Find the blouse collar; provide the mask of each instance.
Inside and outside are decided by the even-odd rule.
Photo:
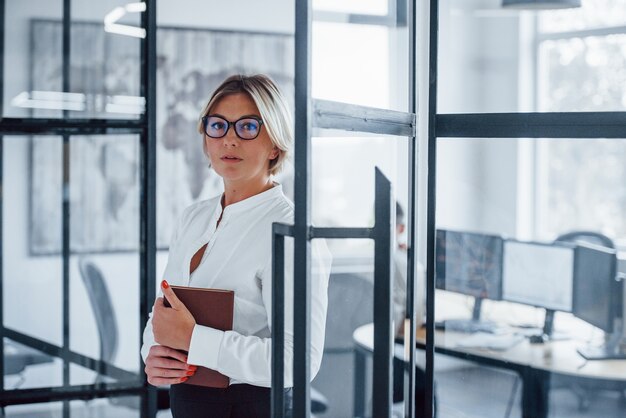
[[[274,187],[265,191],[247,198],[238,202],[229,205],[224,208],[224,214],[229,213],[236,213],[248,210],[264,202],[278,197],[282,195],[282,185],[274,182]],[[218,208],[221,209],[221,202],[224,194],[222,194],[218,203]]]

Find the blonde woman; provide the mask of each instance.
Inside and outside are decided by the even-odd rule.
[[[157,298],[144,333],[144,339],[141,351],[149,384],[170,386],[171,407],[174,418],[217,417],[270,417],[271,359],[271,230],[273,222],[293,223],[294,206],[272,178],[283,166],[293,142],[290,113],[282,95],[273,81],[264,75],[245,76],[235,75],[225,80],[215,91],[201,113],[197,128],[203,138],[203,148],[213,170],[223,179],[224,193],[220,196],[194,204],[185,210],[172,239],[168,260],[160,290],[172,304],[173,310],[164,306],[162,297]],[[226,332],[196,324],[194,318],[169,288],[169,284],[235,290],[234,329]],[[315,240],[312,247],[311,304],[311,379],[320,368],[324,342],[330,256],[324,240]],[[290,400],[292,381],[293,315],[293,260],[288,239],[285,254],[285,384],[286,398]],[[180,384],[196,371],[198,365],[213,369],[230,378],[229,388],[222,389]],[[201,261],[190,275],[190,263],[193,257]]]

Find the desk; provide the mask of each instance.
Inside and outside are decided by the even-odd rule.
[[[498,351],[457,347],[457,343],[470,334],[436,330],[435,335],[435,352],[446,355],[475,362],[483,365],[510,370],[518,373],[522,382],[522,418],[545,418],[548,414],[550,377],[554,374],[566,376],[581,381],[618,383],[626,390],[626,360],[585,361],[575,350],[585,342],[573,340],[550,341],[544,344],[530,344],[526,339],[508,350]],[[366,324],[356,329],[353,334],[355,346],[355,370],[364,370],[365,358],[373,352],[373,324]],[[363,375],[361,378],[355,378],[355,416],[363,416],[365,400],[365,379]],[[416,335],[417,347],[423,349],[425,345],[425,329],[421,328]]]

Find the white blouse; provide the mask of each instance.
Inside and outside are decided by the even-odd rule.
[[[271,189],[225,207],[222,215],[221,196],[195,203],[185,210],[173,235],[164,277],[171,285],[176,285],[233,290],[235,294],[233,331],[223,331],[196,324],[192,334],[187,363],[216,370],[230,378],[230,383],[245,383],[267,387],[271,387],[271,356],[272,226],[274,222],[294,224],[294,204],[284,195],[280,184]],[[320,367],[324,345],[328,281],[330,272],[331,256],[324,240],[316,239],[311,242],[311,380],[315,377]],[[286,237],[285,246],[285,387],[292,387],[293,328],[293,238]],[[156,345],[152,331],[151,314],[143,334],[142,356],[145,361],[151,346]],[[190,277],[189,272],[191,258],[204,243],[209,243],[200,264]],[[221,213],[223,218],[217,226]]]

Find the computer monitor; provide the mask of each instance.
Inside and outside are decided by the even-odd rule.
[[[572,292],[574,277],[575,245],[562,243],[548,244],[507,240],[504,244],[502,294],[503,300],[544,308],[550,311],[557,311],[572,312]]]
[[[500,300],[502,295],[501,289],[502,277],[502,259],[503,239],[499,236],[476,233],[445,230],[436,230],[436,288],[456,292],[480,298],[486,298],[494,300]]]
[[[621,282],[616,281],[616,266],[617,262],[615,250],[603,247],[579,244],[576,250],[575,275],[573,297],[573,315],[609,333],[614,331],[615,318],[621,316],[622,299]]]

